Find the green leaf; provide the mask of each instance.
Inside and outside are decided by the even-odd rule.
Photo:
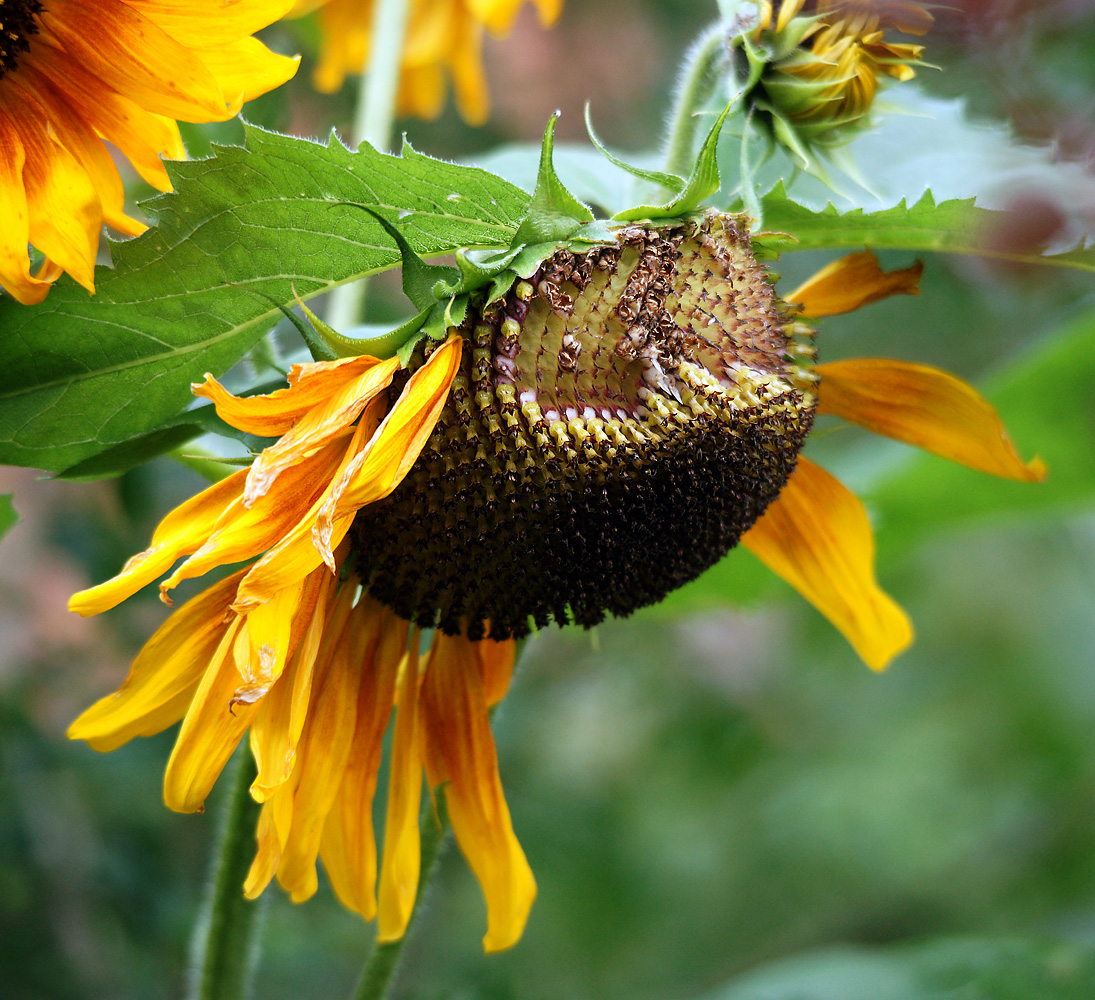
[[[0,497],[0,539],[18,522],[19,516],[14,507],[12,494],[2,494]]]
[[[1049,254],[1009,252],[994,247],[988,238],[994,227],[1005,220],[1006,213],[976,207],[973,199],[957,199],[937,204],[928,191],[910,208],[904,200],[894,207],[873,212],[856,209],[841,213],[831,202],[823,211],[816,211],[789,198],[781,182],[761,200],[765,228],[777,235],[761,237],[762,244],[770,247],[777,245],[783,251],[828,248],[850,248],[868,246],[875,249],[898,249],[979,255],[1007,260],[1095,271],[1095,247],[1080,245],[1069,251]]]
[[[733,106],[730,102],[723,110],[709,131],[699,152],[691,174],[681,192],[667,204],[659,206],[639,206],[617,213],[614,218],[623,221],[647,219],[673,218],[693,212],[720,188],[720,176],[717,161],[717,145],[722,128]]]
[[[430,307],[438,300],[433,291],[439,282],[452,282],[458,275],[457,269],[448,266],[427,264],[413,249],[399,230],[378,213],[366,206],[360,206],[377,221],[396,244],[400,252],[402,290],[418,311]]]
[[[777,961],[747,974],[729,987],[707,996],[706,1000],[869,1000],[1084,1000],[1095,992],[1095,952],[1090,946],[1068,941],[1011,938],[991,939],[941,939],[914,946],[879,948],[841,946]]]
[[[556,112],[550,118],[542,141],[537,184],[527,211],[512,242],[512,246],[554,242],[567,239],[584,223],[593,221],[594,217],[589,208],[575,198],[559,179],[553,165],[554,128],[560,113]]]
[[[294,285],[303,299],[399,263],[398,251],[380,225],[356,209],[332,204],[349,201],[369,205],[396,224],[417,253],[430,257],[464,246],[508,245],[528,204],[528,194],[483,170],[430,159],[405,144],[400,157],[380,153],[365,145],[355,154],[332,138],[326,146],[247,127],[246,147],[221,147],[212,159],[167,164],[176,190],[148,203],[159,224],[138,239],[111,245],[115,268],[99,270],[94,298],[64,277],[40,306],[23,306],[6,297],[0,304],[0,462],[59,471],[157,427],[188,405],[190,382],[204,372],[223,373],[253,345],[281,314],[270,301],[291,305]]]

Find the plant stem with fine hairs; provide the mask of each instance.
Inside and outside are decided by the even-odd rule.
[[[187,1000],[244,1000],[249,994],[250,981],[258,958],[258,933],[264,908],[262,902],[247,900],[243,894],[243,885],[254,854],[254,834],[260,806],[250,797],[249,788],[257,773],[250,753],[245,747],[239,756],[222,826],[209,893],[192,939],[190,979],[186,993]]]

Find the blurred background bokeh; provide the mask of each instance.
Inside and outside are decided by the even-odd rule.
[[[822,358],[881,354],[940,365],[989,388],[1025,457],[1039,451],[1052,465],[1046,487],[999,483],[850,429],[820,427],[807,452],[866,494],[879,531],[880,577],[916,621],[918,642],[883,675],[872,675],[824,620],[781,585],[762,584],[751,558],[739,552],[664,606],[590,632],[550,630],[531,641],[495,726],[508,803],[541,888],[524,940],[508,954],[481,955],[484,909],[474,877],[450,848],[407,952],[397,996],[447,1000],[693,1000],[1095,997],[1095,469],[1068,435],[1095,435],[1095,382],[1086,397],[1028,369],[1070,329],[1091,366],[1095,302],[1090,275],[940,256],[927,258],[922,298],[892,300],[822,324]],[[113,480],[91,484],[41,480],[25,470],[0,469],[0,492],[15,492],[21,523],[0,543],[0,998],[7,1000],[157,1000],[181,995],[189,933],[202,896],[223,788],[203,815],[175,816],[161,805],[160,782],[173,731],[103,756],[65,739],[65,727],[82,708],[119,684],[134,653],[166,612],[150,592],[97,619],[81,620],[64,610],[69,593],[114,573],[169,509],[202,485],[194,473],[163,459]],[[583,139],[582,105],[592,99],[599,135],[619,150],[647,151],[657,144],[676,67],[690,40],[715,16],[714,0],[569,0],[559,24],[544,32],[527,9],[510,38],[486,42],[493,111],[488,127],[472,131],[450,108],[438,122],[400,122],[419,150],[464,159],[503,143],[534,140],[556,107],[563,139]],[[1095,12],[1086,1],[968,0],[939,8],[921,86],[939,97],[965,97],[975,114],[1011,122],[1017,133],[1090,172],[1095,151]],[[301,907],[269,889],[258,1000],[347,996],[369,947],[373,929],[336,904],[322,876],[319,894]],[[350,130],[353,92],[319,96],[307,84],[318,36],[308,20],[267,30],[273,48],[305,53],[298,79],[246,108],[261,125],[316,137]],[[1017,189],[1008,240],[1031,246],[1053,238],[1059,207]],[[192,156],[241,137],[238,122],[186,130]],[[788,287],[834,255],[799,254],[780,264]],[[371,317],[396,315],[389,282],[377,281]],[[959,994],[978,966],[1007,980]]]

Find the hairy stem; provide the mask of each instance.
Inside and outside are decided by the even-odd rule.
[[[186,994],[187,1000],[242,1000],[249,995],[250,983],[258,957],[258,933],[264,908],[259,901],[248,901],[243,894],[243,886],[254,852],[254,834],[259,808],[248,792],[256,773],[252,756],[244,749],[237,764],[216,854],[210,890],[194,932],[191,949],[191,975]]]
[[[408,926],[402,938],[396,941],[375,943],[352,1000],[383,1000],[396,972],[404,945],[408,938],[432,877],[436,870],[441,850],[450,829],[444,815],[437,817],[434,812],[432,801],[428,798],[424,805],[420,819],[421,833],[420,849],[421,855],[420,871],[421,877],[419,889]]]
[[[675,101],[670,120],[670,131],[666,146],[665,171],[684,177],[689,176],[697,151],[701,120],[698,114],[710,100],[715,93],[728,57],[726,47],[724,26],[720,23],[709,27],[693,44],[686,56],[677,88]]]

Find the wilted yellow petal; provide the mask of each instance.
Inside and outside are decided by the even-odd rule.
[[[201,682],[184,719],[165,772],[164,797],[167,806],[177,812],[202,811],[207,796],[257,711],[258,703],[234,705],[233,700],[241,681],[232,652],[244,621],[237,616],[228,627]]]
[[[431,787],[443,786],[446,805],[457,842],[478,879],[487,902],[488,928],[482,944],[487,952],[508,948],[519,940],[536,894],[535,879],[514,833],[502,789],[479,663],[471,640],[436,633],[423,683],[421,703],[426,772]]]
[[[86,617],[114,607],[169,569],[179,556],[193,553],[205,543],[223,512],[241,496],[246,478],[246,470],[240,470],[183,503],[162,520],[153,535],[150,547],[127,561],[121,572],[108,581],[73,595],[69,601],[69,610]]]
[[[299,782],[294,800],[292,824],[277,870],[278,882],[289,892],[293,902],[301,902],[313,895],[318,886],[315,864],[326,817],[334,803],[350,751],[356,720],[362,637],[350,628],[355,587],[352,583],[343,586],[338,595],[316,659],[314,682],[315,694],[300,741]]]
[[[118,691],[98,701],[79,716],[68,729],[68,738],[86,740],[95,750],[106,751],[115,749],[136,736],[147,736],[161,731],[182,718],[228,627],[225,616],[243,574],[242,570],[218,583],[173,612],[145,644],[135,659],[125,680]]]
[[[408,623],[365,595],[356,609],[353,627],[368,635],[358,700],[357,724],[349,757],[335,804],[328,816],[324,827],[320,855],[335,893],[346,907],[371,920],[376,916],[377,856],[372,814],[384,736],[392,710],[398,667],[405,651]]]
[[[802,456],[779,496],[740,541],[745,547],[810,601],[849,641],[863,660],[873,669],[882,669],[913,640],[913,630],[905,613],[878,585],[874,571],[874,544],[871,526],[861,502],[832,476]]]
[[[821,270],[785,298],[787,302],[800,305],[804,315],[816,318],[848,312],[896,294],[919,295],[919,282],[924,266],[920,261],[912,267],[885,273],[872,252],[865,250],[841,258]]]
[[[367,355],[328,361],[294,365],[288,375],[289,386],[264,395],[238,397],[228,392],[207,372],[204,383],[192,385],[194,395],[208,399],[214,403],[218,416],[237,429],[260,436],[277,436],[288,432],[315,407],[321,406],[347,384],[380,362]]]
[[[409,640],[407,655],[402,661],[398,683],[398,705],[393,737],[378,903],[378,941],[396,941],[403,936],[414,908],[420,872],[420,836],[418,816],[422,785],[422,739],[420,730],[418,630],[414,629]]]
[[[968,384],[947,373],[931,367],[890,359],[855,359],[816,366],[821,379],[818,389],[818,413],[831,413],[873,431],[916,446],[980,471],[1020,481],[1042,481],[1046,466],[1037,458],[1025,464],[1016,452],[994,408]]]
[[[347,428],[358,418],[367,404],[389,385],[399,366],[399,359],[394,357],[370,368],[335,391],[322,403],[315,406],[275,443],[263,450],[253,463],[248,475],[243,502],[248,506],[267,493],[278,475],[303,461],[346,432]]]

